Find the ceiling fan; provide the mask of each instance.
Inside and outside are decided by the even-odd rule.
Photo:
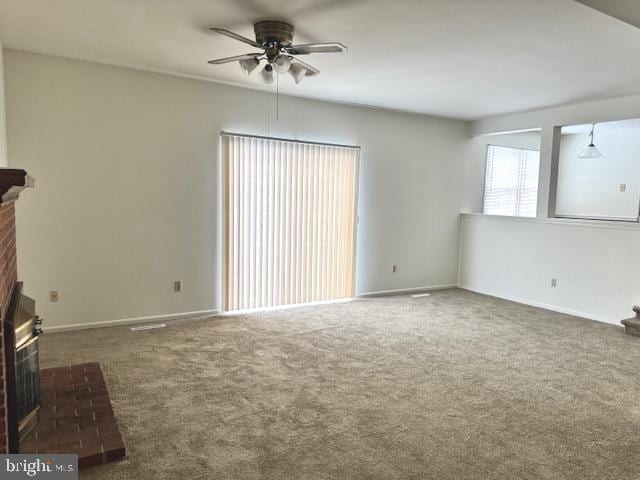
[[[349,50],[343,44],[336,42],[300,44],[293,44],[294,27],[290,24],[282,21],[268,20],[259,22],[254,25],[255,41],[226,29],[214,27],[209,29],[215,32],[227,36],[262,50],[262,52],[252,53],[212,60],[207,63],[218,65],[237,61],[244,73],[248,75],[259,66],[261,62],[265,60],[265,64],[260,73],[262,81],[267,84],[272,84],[274,77],[274,71],[278,73],[289,73],[297,84],[306,76],[314,76],[320,73],[318,69],[300,60],[297,56],[318,53],[340,53]]]

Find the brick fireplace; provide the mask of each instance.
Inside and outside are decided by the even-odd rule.
[[[7,452],[8,446],[7,396],[6,385],[7,374],[5,362],[4,341],[4,324],[17,282],[16,232],[15,225],[15,211],[14,204],[23,188],[33,186],[33,179],[23,170],[0,168],[0,364],[0,452]]]
[[[17,277],[15,203],[22,189],[33,186],[33,179],[23,170],[0,168],[0,453],[77,453],[79,468],[122,459],[126,453],[99,363],[91,363],[39,370],[39,363],[27,361],[30,354],[27,345],[35,346],[35,358],[38,354],[36,345],[39,322],[32,300],[21,294],[21,285]],[[24,312],[33,323],[19,323],[25,319],[18,314]],[[24,334],[26,330],[33,330],[32,338]]]

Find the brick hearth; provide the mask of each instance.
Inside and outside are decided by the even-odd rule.
[[[125,456],[125,447],[113,411],[99,363],[89,363],[66,367],[41,369],[41,408],[37,427],[23,442],[20,447],[21,453],[77,453],[79,457],[79,468],[82,468],[121,459]]]

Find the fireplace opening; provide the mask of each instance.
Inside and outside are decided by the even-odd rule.
[[[5,323],[5,347],[7,374],[6,382],[7,387],[8,439],[9,453],[18,453],[20,441],[24,439],[37,425],[38,413],[40,406],[39,347],[38,336],[43,332],[40,328],[42,321],[35,313],[35,301],[22,293],[22,283],[17,283],[14,289],[9,314]]]

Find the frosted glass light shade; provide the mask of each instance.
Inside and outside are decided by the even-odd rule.
[[[276,72],[281,73],[285,73],[290,70],[291,63],[291,59],[287,56],[282,54],[275,57],[273,61],[273,67]]]
[[[586,159],[593,158],[602,158],[603,156],[602,154],[594,144],[591,144],[585,148],[578,156],[578,158]]]
[[[274,80],[273,69],[272,65],[267,64],[260,73],[263,83],[268,84],[272,84]]]
[[[299,84],[307,73],[307,69],[300,65],[296,63],[292,63],[288,72],[294,79],[296,84]]]
[[[259,63],[258,59],[254,58],[249,58],[251,59],[247,59],[239,61],[239,64],[242,71],[248,76],[259,64]]]

